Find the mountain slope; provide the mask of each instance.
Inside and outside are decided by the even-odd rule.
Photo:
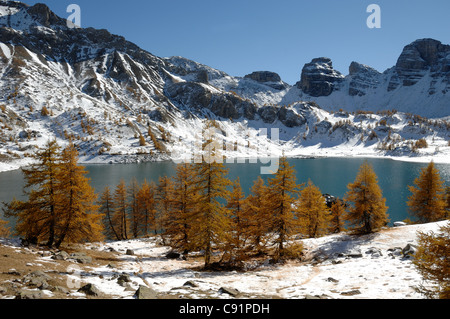
[[[19,2],[0,1],[0,10],[0,158],[3,170],[27,163],[32,150],[54,137],[63,145],[70,139],[77,143],[84,162],[130,162],[189,157],[200,152],[202,128],[206,119],[217,119],[218,139],[223,139],[225,155],[229,157],[258,157],[279,156],[283,151],[288,155],[355,155],[355,149],[364,154],[420,157],[425,155],[445,158],[448,151],[449,125],[445,120],[432,121],[399,112],[379,113],[346,111],[391,109],[405,98],[432,105],[428,109],[432,114],[436,108],[440,117],[448,116],[447,98],[443,88],[448,86],[447,47],[434,42],[436,51],[425,49],[424,62],[410,65],[414,72],[406,72],[407,64],[398,62],[404,69],[396,67],[382,74],[368,67],[353,63],[347,77],[332,69],[332,60],[320,58],[305,66],[301,82],[292,87],[273,72],[255,72],[243,78],[233,77],[223,72],[181,57],[160,58],[105,30],[68,28],[65,20],[58,17],[45,5],[28,6]],[[412,146],[421,137],[426,137],[431,146],[419,151]],[[272,128],[279,129],[279,138],[269,138]],[[420,107],[405,105],[406,111]],[[435,94],[430,94],[430,82],[433,86]],[[407,62],[413,54],[405,54]],[[335,112],[342,107],[345,111]]]

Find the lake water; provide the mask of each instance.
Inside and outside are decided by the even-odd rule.
[[[357,173],[364,159],[356,158],[321,158],[317,159],[289,159],[289,163],[296,168],[298,184],[305,183],[310,179],[320,188],[322,192],[342,198],[348,190],[347,185],[355,180]],[[406,202],[410,193],[407,185],[413,185],[415,178],[419,176],[421,169],[428,164],[397,161],[386,159],[366,159],[372,164],[384,196],[387,200],[388,212],[391,223],[409,218]],[[172,176],[175,171],[175,164],[171,162],[159,162],[155,163],[100,165],[86,165],[91,183],[97,192],[101,192],[105,186],[109,186],[113,189],[123,178],[127,183],[134,177],[141,183],[145,180],[157,182],[160,176]],[[241,164],[227,164],[229,171],[228,177],[233,180],[239,176],[243,190],[247,193],[258,176],[266,180],[273,175],[261,175],[261,168],[269,164],[256,163],[258,164],[243,163]],[[11,201],[14,197],[21,198],[24,182],[21,170],[17,171],[0,173],[0,202]],[[449,186],[450,182],[450,164],[435,164],[441,173],[441,177]]]

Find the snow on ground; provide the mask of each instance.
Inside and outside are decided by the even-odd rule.
[[[82,275],[75,271],[70,278],[75,284],[79,279],[96,285],[102,292],[122,298],[132,298],[139,285],[150,286],[159,293],[177,295],[195,299],[216,298],[225,299],[233,297],[220,291],[222,287],[239,290],[242,299],[263,298],[302,299],[308,295],[339,299],[424,299],[422,295],[413,289],[424,282],[412,263],[412,257],[404,257],[401,250],[409,244],[416,244],[417,232],[437,232],[444,222],[419,225],[411,225],[385,229],[375,234],[360,237],[341,234],[314,239],[302,240],[308,252],[316,256],[315,262],[290,262],[280,265],[271,265],[268,261],[256,270],[244,272],[203,272],[195,268],[202,265],[201,259],[194,258],[170,260],[165,257],[171,249],[158,244],[156,238],[90,244],[87,248],[103,251],[114,251],[120,254],[120,260],[114,268],[102,266]],[[120,286],[115,279],[122,273],[128,274],[132,281],[127,287]],[[187,281],[194,282],[197,287],[185,286]],[[126,255],[128,249],[134,250],[134,255]],[[72,297],[82,297],[81,293],[74,293]]]

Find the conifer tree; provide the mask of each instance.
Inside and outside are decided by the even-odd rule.
[[[250,190],[250,193],[244,201],[243,210],[242,222],[245,226],[245,237],[249,239],[258,253],[263,253],[267,249],[265,240],[264,239],[265,235],[269,232],[270,222],[271,215],[267,208],[268,207],[267,200],[267,187],[263,179],[259,175]]]
[[[176,173],[173,179],[173,197],[169,220],[171,221],[166,224],[165,234],[170,237],[171,246],[186,253],[196,248],[191,244],[191,228],[196,212],[196,205],[198,198],[192,164],[186,163],[177,165],[176,169]]]
[[[23,168],[22,170],[26,182],[24,188],[24,193],[27,197],[27,201],[19,201],[15,199],[10,203],[6,205],[6,217],[14,216],[17,218],[16,227],[16,231],[19,236],[23,236],[28,241],[34,243],[45,241],[47,246],[52,247],[55,241],[56,232],[56,225],[58,218],[57,214],[56,201],[59,190],[59,184],[57,178],[58,172],[60,169],[60,148],[56,141],[52,140],[47,142],[43,149],[36,152],[33,156],[35,163],[28,168]]]
[[[119,240],[123,240],[128,239],[128,220],[127,211],[128,207],[127,196],[127,187],[125,181],[121,180],[119,184],[116,187],[113,198],[115,203],[114,208],[115,208],[113,217],[112,221],[115,229],[119,238]]]
[[[164,244],[166,243],[165,230],[169,227],[172,222],[172,218],[171,214],[173,202],[173,183],[170,177],[165,176],[159,178],[157,186],[156,194],[157,208],[158,213],[157,220],[157,226],[161,232],[160,234]]]
[[[315,238],[324,234],[327,232],[329,211],[324,198],[319,188],[313,184],[311,180],[309,180],[307,186],[300,192],[299,201],[296,210],[299,223],[305,234],[310,238]]]
[[[62,155],[60,169],[57,174],[57,179],[59,183],[59,191],[56,206],[58,218],[57,224],[56,247],[59,248],[63,242],[69,242],[74,243],[86,241],[96,241],[102,239],[103,228],[101,222],[102,215],[98,214],[98,207],[95,203],[97,197],[86,176],[87,172],[84,167],[78,165],[78,152],[72,143],[62,151]]]
[[[271,215],[269,230],[276,236],[275,241],[276,246],[275,259],[282,258],[285,252],[285,243],[293,233],[298,230],[298,222],[295,217],[294,212],[294,205],[297,198],[298,197],[299,187],[296,182],[295,170],[288,162],[286,156],[279,159],[279,168],[274,177],[269,179],[267,193],[267,208]]]
[[[121,239],[115,229],[115,226],[113,222],[113,218],[115,210],[114,201],[110,188],[106,186],[103,191],[100,197],[99,204],[99,211],[104,217],[103,221],[105,233],[106,237],[112,239],[119,240]]]
[[[156,223],[156,201],[155,197],[156,191],[156,186],[154,182],[149,183],[145,179],[137,195],[137,199],[139,203],[139,224],[138,222],[139,232],[144,236],[148,236],[152,230],[156,234],[157,230]]]
[[[230,253],[230,257],[241,259],[242,257],[241,255],[245,246],[245,235],[247,227],[247,222],[244,217],[244,207],[245,196],[242,190],[239,177],[232,183],[232,189],[228,196],[226,208],[228,209],[231,220],[230,221],[230,230],[227,235],[228,235],[227,242],[227,249]]]
[[[415,186],[410,186],[409,189],[412,194],[407,203],[409,207],[411,214],[417,218],[419,223],[434,222],[445,219],[446,215],[445,208],[446,205],[445,200],[445,196],[443,182],[440,177],[439,172],[432,161],[426,168],[422,169],[420,176],[414,182]]]
[[[450,299],[450,229],[450,224],[448,223],[442,226],[437,234],[432,233],[428,234],[419,231],[418,244],[418,248],[413,262],[419,272],[425,281],[431,285],[421,286],[417,289],[428,298]]]
[[[196,178],[195,182],[197,187],[198,197],[196,214],[193,218],[192,231],[192,241],[195,247],[199,247],[204,250],[205,267],[210,266],[214,246],[219,246],[226,241],[226,235],[229,228],[229,221],[226,209],[219,200],[227,197],[228,187],[231,183],[226,177],[228,171],[221,160],[220,152],[221,148],[219,147],[215,135],[208,129],[203,146],[204,155],[203,156],[204,160],[200,163],[193,164],[193,171]],[[207,122],[207,129],[214,127],[216,122]]]
[[[357,176],[354,182],[348,185],[349,190],[346,195],[345,200],[349,205],[348,214],[346,218],[350,225],[354,227],[355,231],[359,233],[366,234],[374,232],[388,223],[388,218],[387,211],[386,200],[382,195],[382,191],[379,186],[377,177],[371,165],[366,160],[360,168]]]
[[[339,200],[332,204],[330,211],[329,224],[329,232],[332,234],[336,234],[342,232],[345,228],[345,214],[346,216],[345,204],[340,200]]]
[[[140,190],[140,186],[135,177],[131,181],[128,190],[128,195],[129,199],[128,204],[130,214],[131,224],[131,231],[134,238],[138,238],[140,234],[139,228],[140,220],[139,216],[140,210],[140,203],[138,200],[138,194]]]
[[[10,230],[8,226],[7,228],[8,222],[1,219],[0,220],[0,237],[2,238],[9,237],[10,233]]]

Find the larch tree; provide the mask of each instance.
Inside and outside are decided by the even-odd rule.
[[[410,186],[409,189],[412,194],[408,199],[409,199],[407,203],[411,214],[419,220],[417,221],[421,223],[430,222],[434,222],[445,219],[447,214],[445,208],[446,208],[444,184],[440,177],[439,172],[432,161],[426,168],[422,169],[420,176],[414,182],[415,186]]]
[[[196,206],[198,198],[192,164],[188,163],[183,163],[176,166],[176,173],[173,177],[173,192],[172,203],[167,225],[165,230],[166,234],[170,239],[170,245],[174,248],[186,253],[196,248],[192,246],[191,237],[191,228],[196,212]]]
[[[8,222],[1,219],[0,220],[0,237],[2,238],[9,237],[10,235],[10,230],[8,226]]]
[[[137,199],[139,203],[139,224],[138,222],[139,231],[143,236],[147,236],[153,231],[156,236],[157,231],[156,222],[156,186],[154,182],[149,183],[145,179],[137,195]]]
[[[450,299],[450,224],[447,223],[440,228],[438,233],[426,233],[420,232],[418,235],[418,246],[417,251],[414,257],[413,263],[423,278],[427,283],[427,285],[421,285],[417,290],[430,299]]]
[[[105,234],[107,238],[116,240],[120,240],[121,238],[116,231],[115,226],[113,222],[113,218],[115,210],[113,195],[111,192],[110,187],[106,186],[100,196],[99,203],[99,211],[103,216],[103,222]]]
[[[166,229],[171,226],[173,216],[171,214],[173,203],[173,182],[171,178],[165,176],[159,178],[156,191],[156,198],[158,215],[157,216],[157,226],[160,232],[161,238],[163,241],[163,243],[166,243]]]
[[[115,203],[114,208],[114,212],[112,220],[115,229],[119,238],[119,240],[123,240],[128,239],[128,225],[129,227],[127,209],[128,211],[127,190],[126,182],[122,179],[116,187],[113,198]]]
[[[299,201],[296,205],[296,210],[298,221],[301,227],[302,232],[310,238],[315,238],[325,234],[328,230],[329,216],[329,210],[326,204],[326,201],[318,187],[313,184],[310,179],[304,189],[300,191]]]
[[[130,215],[131,222],[130,229],[131,227],[131,232],[134,238],[138,238],[140,235],[140,228],[139,230],[140,218],[139,214],[140,212],[140,201],[138,201],[138,194],[140,190],[140,186],[135,176],[131,181],[128,187],[128,204]]]
[[[225,249],[229,252],[230,258],[235,259],[241,260],[242,258],[243,249],[245,245],[245,236],[248,224],[248,223],[244,216],[244,209],[245,195],[243,191],[241,186],[239,177],[232,183],[232,189],[227,199],[227,203],[226,207],[228,210],[230,217],[230,231],[228,232],[227,245],[228,247]]]
[[[340,233],[341,232],[345,230],[345,218],[346,214],[345,205],[343,201],[341,200],[337,200],[336,202],[332,204],[330,209],[329,224],[329,233],[334,234]]]
[[[56,224],[58,220],[57,211],[57,196],[59,192],[59,184],[57,177],[60,167],[60,148],[56,141],[52,140],[47,142],[43,148],[36,152],[33,156],[35,163],[27,168],[21,168],[25,179],[24,194],[28,199],[24,201],[14,200],[6,205],[6,211],[5,213],[7,217],[13,216],[17,218],[16,227],[16,231],[19,236],[23,236],[25,240],[34,243],[45,241],[47,246],[52,247],[55,241],[56,231]]]
[[[267,250],[265,238],[269,231],[271,215],[267,208],[267,187],[263,179],[259,175],[250,190],[250,193],[244,201],[243,206],[242,222],[245,226],[245,238],[247,238],[258,253],[263,253]]]
[[[362,234],[368,234],[376,231],[388,223],[388,218],[386,200],[382,195],[382,191],[378,184],[378,179],[371,165],[366,160],[360,168],[357,176],[354,182],[348,185],[349,190],[345,197],[345,202],[349,204],[348,212],[346,219],[356,232]]]
[[[214,247],[220,247],[226,240],[230,225],[226,209],[220,200],[227,199],[228,187],[231,183],[227,177],[228,171],[223,163],[223,159],[220,155],[223,146],[218,143],[214,133],[215,121],[207,123],[206,131],[202,148],[204,152],[202,162],[193,164],[193,170],[198,197],[196,214],[193,216],[192,231],[192,241],[195,247],[201,248],[204,252],[205,269],[210,266]]]
[[[57,223],[56,242],[56,247],[59,248],[63,242],[77,243],[88,241],[97,241],[102,239],[103,227],[101,223],[102,215],[97,212],[99,207],[95,204],[97,197],[93,189],[90,185],[90,181],[86,176],[88,173],[83,166],[78,165],[78,152],[72,143],[62,151],[60,169],[57,174],[57,179],[59,183],[59,192],[57,196],[56,207],[58,219]]]
[[[270,225],[269,230],[276,236],[275,241],[276,248],[275,255],[275,259],[278,260],[284,256],[286,242],[293,233],[298,230],[298,221],[295,216],[295,210],[294,206],[298,197],[299,187],[296,182],[296,177],[294,168],[289,163],[286,157],[282,157],[279,161],[279,168],[274,177],[269,179],[266,198],[268,212],[272,215],[269,221]]]

